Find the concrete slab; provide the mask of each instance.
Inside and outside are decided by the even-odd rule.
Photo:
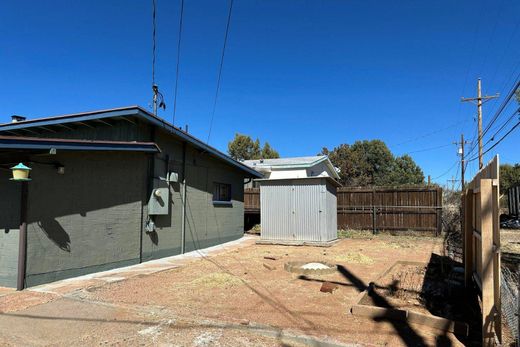
[[[177,268],[195,259],[214,256],[242,247],[253,244],[259,238],[256,236],[246,235],[240,239],[215,246],[182,254],[150,261],[139,264],[76,277],[37,286],[26,289],[28,291],[63,295],[68,293],[87,288],[97,287],[109,283],[121,281],[137,276],[148,275]],[[0,287],[0,297],[3,293]],[[8,293],[13,292],[10,290],[5,292]]]

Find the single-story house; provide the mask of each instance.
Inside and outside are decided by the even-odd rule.
[[[260,173],[243,164],[139,107],[134,106],[122,108],[36,119],[13,118],[13,123],[0,124],[0,286],[14,287],[21,283],[24,288],[61,279],[138,263],[215,245],[240,238],[243,234],[244,212],[244,179],[263,177]],[[20,162],[31,167],[31,182],[21,183],[12,181],[10,168]]]
[[[337,239],[337,205],[336,194],[339,176],[338,171],[332,164],[327,156],[250,160],[244,162],[245,164],[263,174],[264,178],[254,180],[254,185],[260,185],[260,203],[261,243],[328,245]]]

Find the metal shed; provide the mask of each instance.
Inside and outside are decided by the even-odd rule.
[[[261,218],[261,243],[306,244],[325,245],[337,239],[337,208],[336,191],[339,184],[333,179],[329,177],[309,177],[305,178],[279,179],[270,179],[260,180]]]

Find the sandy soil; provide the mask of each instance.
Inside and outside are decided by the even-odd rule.
[[[406,326],[387,321],[377,321],[351,316],[349,309],[365,286],[398,260],[428,262],[432,253],[440,251],[443,240],[393,237],[370,239],[346,239],[329,248],[261,245],[250,245],[228,250],[221,254],[192,261],[178,268],[96,287],[80,289],[66,295],[45,297],[28,291],[39,298],[27,305],[27,300],[21,300],[22,293],[8,294],[0,298],[0,308],[4,313],[0,315],[0,344],[15,345],[69,345],[73,344],[94,345],[152,345],[235,346],[239,345],[262,346],[295,346],[326,341],[329,345],[354,344],[377,346],[461,344],[455,337],[420,326]],[[284,264],[289,261],[322,261],[339,265],[340,272],[328,275],[300,277],[284,270]],[[331,294],[319,292],[323,281],[338,283],[339,288]]]

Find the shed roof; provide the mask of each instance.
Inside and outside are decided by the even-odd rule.
[[[225,162],[249,174],[249,177],[264,177],[258,172],[246,165],[233,159],[222,152],[182,130],[178,128],[138,106],[130,106],[126,107],[86,112],[49,117],[25,120],[14,123],[0,124],[0,134],[9,134],[17,136],[29,134],[37,135],[36,129],[48,129],[54,127],[58,127],[67,128],[67,124],[79,124],[88,125],[96,122],[101,123],[110,124],[110,119],[123,119],[133,123],[133,118],[138,118],[158,127],[179,138]]]
[[[247,165],[252,167],[259,166],[272,166],[288,168],[305,167],[310,167],[324,161],[328,158],[325,154],[321,156],[311,156],[297,157],[283,158],[269,159],[247,160],[242,162]]]
[[[310,168],[320,163],[325,162],[329,169],[335,179],[339,179],[339,175],[335,168],[330,161],[327,155],[322,155],[318,156],[291,157],[287,158],[266,159],[250,160],[246,160],[242,162],[250,167],[261,171],[265,170],[278,169],[303,169]]]

